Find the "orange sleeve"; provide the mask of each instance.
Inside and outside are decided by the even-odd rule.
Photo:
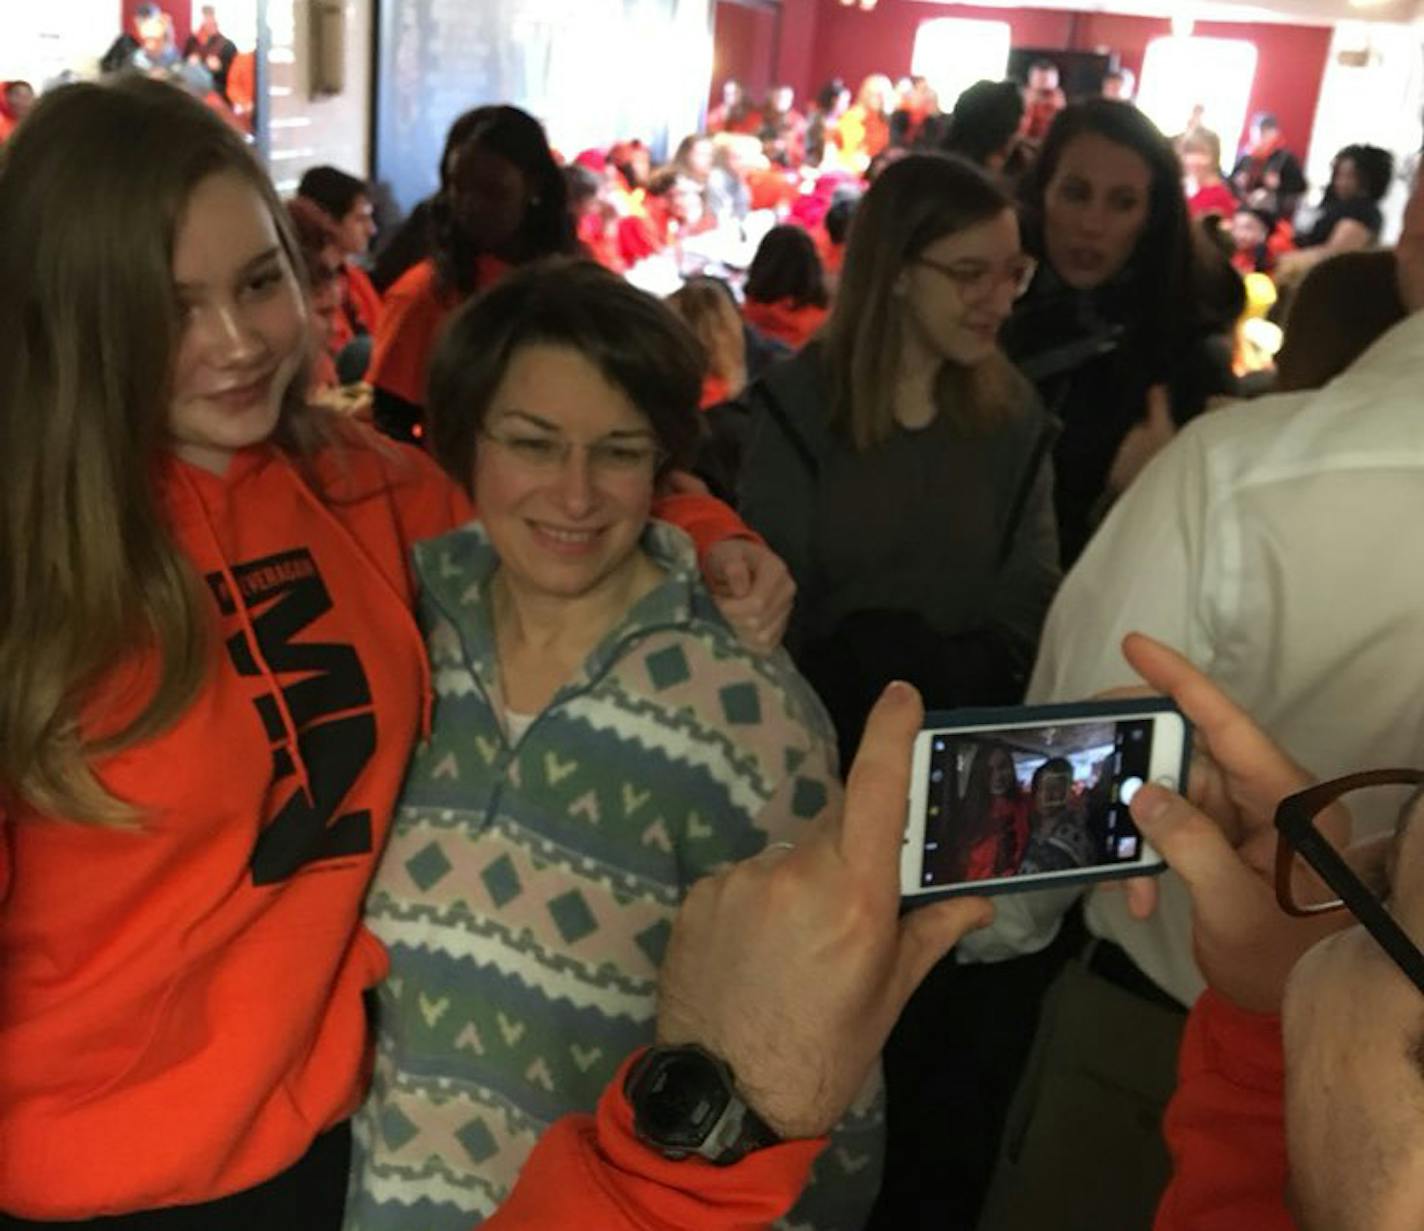
[[[246,52],[237,54],[230,66],[227,81],[227,94],[233,105],[242,114],[250,113],[254,105],[255,93],[255,52]]]
[[[402,481],[395,485],[397,514],[405,542],[413,543],[443,534],[471,520],[475,514],[472,502],[463,489],[451,479],[427,453],[413,445],[388,445],[398,450],[401,464],[412,469],[402,472]]]
[[[349,299],[354,309],[358,322],[369,333],[373,335],[377,332],[382,314],[382,300],[366,271],[359,266],[348,262],[345,267],[346,285]]]
[[[446,305],[437,296],[433,264],[426,260],[406,272],[390,290],[385,300],[381,321],[374,336],[372,356],[367,375],[368,382],[416,406],[424,407],[428,366],[440,328],[452,305]]]
[[[1283,1103],[1284,1071],[1280,1018],[1246,1012],[1209,990],[1200,997],[1189,1016],[1180,1051],[1178,1087],[1164,1119],[1164,1132],[1173,1162],[1173,1175],[1158,1210],[1153,1231],[1292,1231],[1294,1225],[1285,1206],[1287,1167]]]
[[[825,1144],[824,1139],[791,1142],[754,1152],[733,1166],[719,1167],[699,1160],[669,1161],[641,1144],[634,1135],[632,1111],[621,1091],[627,1063],[601,1099],[595,1116],[567,1116],[545,1131],[522,1169],[517,1186],[485,1226],[491,1231],[665,1231],[695,1227],[702,1231],[740,1231],[769,1225],[792,1206],[807,1181],[813,1161]]]
[[[729,539],[745,539],[759,544],[763,543],[762,538],[746,525],[735,511],[721,501],[709,495],[691,494],[662,495],[654,503],[651,515],[679,527],[693,539],[699,558],[703,558],[712,546]]]

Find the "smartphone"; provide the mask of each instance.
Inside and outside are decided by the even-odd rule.
[[[1003,893],[1159,873],[1165,866],[1132,821],[1128,806],[1137,789],[1151,780],[1178,790],[1185,779],[1190,751],[1189,726],[1170,699],[1145,698],[1137,700],[950,712],[929,715],[914,745],[910,801],[901,859],[901,892],[907,906],[938,896]]]

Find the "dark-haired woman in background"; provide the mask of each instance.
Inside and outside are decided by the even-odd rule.
[[[796,350],[805,344],[826,320],[829,300],[822,265],[813,240],[804,228],[788,223],[771,229],[762,240],[751,264],[745,288],[744,318],[756,329]]]
[[[578,249],[564,178],[551,154],[543,128],[531,115],[511,106],[484,106],[459,117],[450,130],[440,167],[441,185],[430,206],[433,253],[405,273],[387,293],[383,320],[376,339],[368,378],[375,389],[375,422],[381,430],[402,441],[421,436],[427,368],[441,325],[460,304],[509,269],[546,256],[575,253]]]
[[[1003,336],[1007,353],[1036,386],[1047,409],[1064,424],[1055,451],[1058,528],[1064,567],[1075,561],[1109,502],[1181,424],[1203,410],[1210,396],[1235,389],[1230,373],[1215,362],[1207,345],[1214,323],[1199,305],[1197,268],[1178,158],[1166,138],[1131,104],[1095,98],[1066,108],[1055,120],[1040,157],[1024,181],[1025,248],[1041,261],[1032,286],[1017,306]]]
[[[1369,248],[1377,242],[1383,223],[1380,202],[1388,191],[1393,176],[1394,162],[1392,153],[1379,147],[1353,143],[1339,151],[1332,162],[1331,181],[1325,192],[1315,222],[1297,237],[1297,251],[1282,255],[1277,265],[1276,281],[1285,286],[1297,284],[1312,267],[1331,256]]]

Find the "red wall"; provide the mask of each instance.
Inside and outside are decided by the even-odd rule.
[[[909,72],[915,34],[921,22],[940,17],[958,17],[1009,22],[1014,45],[1069,50],[1092,50],[1105,47],[1118,53],[1123,63],[1139,74],[1148,41],[1171,32],[1166,19],[1056,10],[979,8],[969,5],[933,5],[914,0],[880,0],[872,12],[846,7],[834,0],[784,0],[781,40],[781,69],[803,97],[836,75],[855,88],[863,77],[877,71],[895,77]],[[1197,35],[1247,39],[1258,47],[1258,65],[1248,112],[1271,111],[1278,115],[1289,144],[1303,159],[1307,150],[1332,34],[1328,28],[1269,24],[1197,22]],[[1227,160],[1234,154],[1232,136],[1222,133]],[[792,47],[809,49],[792,58]]]
[[[720,105],[722,84],[729,78],[735,78],[744,86],[751,98],[759,102],[771,86],[777,70],[777,35],[778,15],[774,12],[723,0],[716,4],[714,12],[714,64],[709,107]]]

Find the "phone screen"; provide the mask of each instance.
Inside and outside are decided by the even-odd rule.
[[[926,800],[921,889],[979,881],[1117,867],[1141,861],[1145,844],[1129,813],[1128,803],[1148,777],[1152,763],[1153,717],[1116,720],[1073,721],[989,730],[932,732],[927,767]]]

